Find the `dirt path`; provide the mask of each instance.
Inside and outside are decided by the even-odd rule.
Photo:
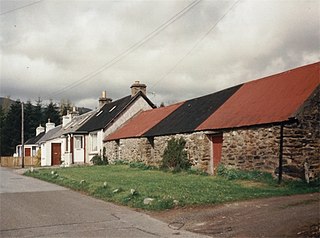
[[[320,193],[299,195],[250,200],[251,201],[238,202],[215,206],[184,208],[180,208],[162,212],[153,212],[149,214],[156,218],[167,222],[169,226],[177,230],[181,229],[208,235],[214,237],[320,237],[319,223],[320,215]]]

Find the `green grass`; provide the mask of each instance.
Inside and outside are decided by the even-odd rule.
[[[234,201],[256,198],[304,193],[319,192],[319,184],[314,185],[306,184],[302,181],[290,182],[285,182],[280,185],[268,174],[256,172],[239,172],[242,176],[235,176],[233,171],[231,178],[228,176],[209,176],[199,175],[188,172],[175,173],[156,170],[150,170],[143,168],[133,168],[128,165],[110,165],[106,166],[91,166],[66,168],[40,169],[35,172],[26,171],[25,175],[34,177],[61,185],[75,190],[84,192],[90,195],[107,201],[132,207],[154,210],[161,210],[173,208],[175,206],[182,206],[212,204],[216,204]],[[150,205],[144,205],[143,200],[148,197],[155,199]],[[136,191],[132,194],[131,189]]]

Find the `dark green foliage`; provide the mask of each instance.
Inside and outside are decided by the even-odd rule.
[[[5,143],[2,146],[1,155],[11,156],[14,153],[16,145],[21,144],[21,103],[18,99],[14,104],[11,105],[9,110],[5,118],[3,132],[4,134],[0,137],[4,136],[5,138],[3,139]]]
[[[144,164],[143,162],[131,162],[130,164],[129,162],[129,167],[132,168],[138,168],[144,170],[148,170],[157,169],[156,167]]]
[[[171,169],[174,171],[188,170],[191,166],[191,164],[189,161],[187,157],[187,152],[184,150],[186,142],[183,138],[175,139],[173,138],[168,141],[166,149],[164,151],[163,158],[161,166],[162,169]]]
[[[4,146],[6,142],[6,139],[4,135],[5,135],[4,128],[6,119],[6,115],[4,110],[3,109],[1,105],[0,106],[0,155],[2,155],[2,151],[4,151]]]
[[[59,110],[56,104],[52,102],[50,102],[44,109],[44,118],[46,122],[50,119],[50,122],[56,123],[54,124],[57,125],[61,124],[61,120],[59,112]]]
[[[273,182],[275,181],[271,174],[268,173],[255,170],[253,171],[249,171],[239,170],[235,169],[227,168],[223,165],[219,165],[217,170],[218,176],[221,176],[226,178],[229,180],[255,180],[259,181],[261,180],[266,181]]]
[[[107,157],[103,156],[102,158],[100,155],[95,155],[90,161],[95,165],[107,165],[108,163]]]

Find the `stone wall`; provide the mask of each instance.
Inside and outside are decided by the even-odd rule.
[[[308,180],[311,180],[320,175],[319,148],[320,143],[319,134],[319,88],[304,104],[295,116],[296,120],[292,122],[284,124],[283,139],[283,173],[288,176],[297,177]],[[272,172],[278,171],[279,159],[280,133],[280,125],[265,125],[263,126],[253,126],[246,128],[235,129],[223,132],[222,164],[240,169],[246,169],[250,170],[254,169]]]
[[[172,138],[178,138],[183,137],[186,141],[186,149],[188,157],[192,164],[196,167],[205,171],[207,171],[209,166],[210,160],[210,141],[204,133],[195,133],[191,134],[179,134],[172,136],[164,136],[156,137],[152,139],[144,138],[122,139],[118,141],[114,141],[106,142],[105,145],[106,150],[108,159],[112,162],[116,160],[121,160],[131,162],[142,162],[149,165],[158,166],[160,165],[162,160],[162,156],[167,145],[168,140]]]
[[[320,176],[320,132],[319,95],[319,87],[314,93],[313,96],[309,98],[303,106],[295,116],[297,119],[297,123],[285,126],[284,131],[284,145],[283,149],[284,167],[291,171],[292,173],[296,172],[300,174],[300,177],[305,177],[308,181]]]
[[[279,140],[280,126],[265,126],[261,127],[255,127],[240,129],[235,129],[231,131],[224,132],[223,136],[222,157],[221,164],[240,169],[252,170],[254,169],[259,170],[263,170],[271,172],[275,170],[278,165],[279,151]]]

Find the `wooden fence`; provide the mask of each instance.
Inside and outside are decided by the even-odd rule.
[[[0,157],[0,161],[1,167],[21,168],[22,164],[22,158],[20,157]],[[24,165],[27,167],[35,166],[39,166],[39,159],[38,159],[35,157],[25,157],[24,160]]]

